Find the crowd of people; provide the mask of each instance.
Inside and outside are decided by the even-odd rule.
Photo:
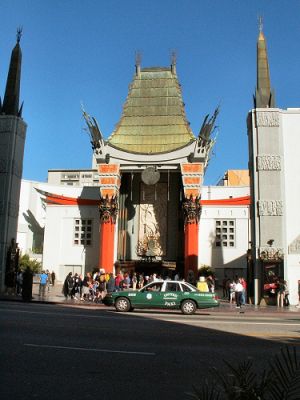
[[[126,272],[125,273],[119,272],[115,275],[112,273],[106,273],[104,269],[101,268],[93,273],[87,272],[85,276],[77,273],[73,275],[71,271],[66,277],[64,282],[62,291],[66,299],[70,298],[75,300],[96,302],[100,304],[107,293],[129,289],[137,290],[142,288],[149,283],[156,280],[162,279],[163,278],[155,273],[148,275],[141,273],[134,272],[130,274]]]
[[[222,289],[223,287],[223,299],[227,299],[231,305],[232,304],[235,303],[237,308],[241,308],[241,306],[246,304],[247,294],[247,284],[246,280],[242,277],[235,277],[235,279],[231,279],[225,276],[223,280]]]
[[[45,271],[43,271],[40,273],[35,275],[39,282],[39,296],[45,296],[46,292],[50,292],[50,286],[54,286],[56,277],[54,270],[50,273],[49,269]],[[16,278],[16,293],[17,295],[22,296],[22,295],[24,288],[24,279],[26,274],[26,270],[24,271],[20,269],[17,273]]]
[[[76,300],[97,302],[100,303],[107,293],[129,289],[135,290],[143,288],[147,284],[153,281],[163,279],[170,279],[179,280],[181,279],[178,273],[172,274],[172,276],[164,276],[154,273],[147,275],[143,273],[133,272],[119,272],[115,275],[112,273],[106,273],[104,269],[100,268],[93,273],[87,272],[85,276],[75,273],[69,272],[64,281],[62,291],[66,299],[70,298]],[[231,304],[235,304],[238,309],[247,303],[247,283],[245,279],[237,276],[233,279],[228,278],[225,274],[222,284],[223,296],[223,300],[227,300]],[[29,270],[18,270],[16,277],[16,281],[15,294],[22,296],[27,301],[31,300],[32,296],[32,272]],[[289,306],[289,291],[287,281],[277,278],[274,286],[273,293],[278,307]],[[50,286],[55,286],[56,276],[54,271],[47,270],[35,275],[38,279],[39,285],[39,296],[44,297],[50,290]],[[201,276],[196,280],[191,281],[186,279],[191,283],[197,287],[201,292],[215,292],[216,282],[214,275],[210,275],[206,277]],[[299,284],[299,300],[300,298],[300,282]]]

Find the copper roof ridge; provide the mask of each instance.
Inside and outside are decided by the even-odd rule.
[[[189,146],[192,143],[197,139],[195,138],[193,139],[192,139],[187,143],[179,147],[177,147],[170,151],[170,150],[159,152],[141,152],[129,151],[127,148],[126,150],[121,147],[116,146],[116,145],[109,142],[109,146],[126,153],[136,154],[145,155],[151,155],[166,154],[174,151],[174,152],[182,149]]]

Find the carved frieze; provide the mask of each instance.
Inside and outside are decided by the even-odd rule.
[[[198,223],[200,218],[201,212],[200,198],[193,199],[192,197],[189,199],[185,199],[182,204],[184,216],[184,222],[185,224],[192,223]]]
[[[268,246],[264,247],[260,247],[259,252],[259,258],[263,261],[275,261],[279,262],[283,260],[284,259],[284,255],[283,248],[279,247]]]
[[[259,200],[258,203],[258,212],[259,216],[282,216],[283,214],[283,201],[281,200]]]
[[[158,183],[155,187],[144,184],[141,184],[139,222],[139,231],[137,253],[140,257],[143,253],[146,256],[155,257],[165,255],[167,250],[167,227],[168,189],[166,183]]]
[[[257,111],[256,116],[256,121],[257,127],[278,127],[279,125],[279,114],[278,112],[268,111]]]
[[[288,250],[289,254],[300,254],[300,235],[288,246]]]
[[[115,223],[116,221],[117,216],[118,212],[118,201],[117,197],[113,197],[111,198],[107,197],[103,197],[100,199],[99,210],[100,216],[100,220],[102,223],[106,223],[110,222]]]
[[[258,155],[257,158],[257,170],[263,170],[268,171],[277,170],[281,170],[281,156],[279,155],[266,154],[264,155]]]

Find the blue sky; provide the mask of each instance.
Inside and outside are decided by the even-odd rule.
[[[272,86],[275,90],[277,107],[283,108],[300,106],[300,27],[299,23],[300,0],[256,0],[36,0],[0,0],[0,93],[3,98],[10,55],[15,43],[17,26],[23,26],[23,36],[21,42],[23,56],[21,98],[24,102],[23,118],[28,123],[23,172],[24,179],[46,181],[48,169],[82,169],[91,167],[91,150],[79,104],[84,103],[87,112],[96,118],[105,138],[111,134],[120,117],[134,71],[135,53],[138,49],[142,54],[142,67],[170,65],[170,54],[174,49],[177,53],[177,72],[182,88],[187,117],[196,136],[205,115],[212,112],[219,103],[221,108],[217,123],[219,130],[218,138],[205,178],[205,184],[215,184],[227,169],[247,169],[248,159],[246,117],[253,104],[252,99],[256,82],[256,44],[258,33],[258,14],[264,17],[264,31],[267,41]]]

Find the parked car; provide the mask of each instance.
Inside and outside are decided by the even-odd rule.
[[[194,286],[184,281],[160,280],[149,283],[138,291],[130,290],[120,291],[107,294],[103,300],[104,304],[109,306],[114,305],[117,311],[122,312],[132,311],[136,308],[179,309],[181,310],[183,314],[194,314],[197,309],[204,309],[219,306],[219,301],[214,293],[208,292],[201,292]]]

